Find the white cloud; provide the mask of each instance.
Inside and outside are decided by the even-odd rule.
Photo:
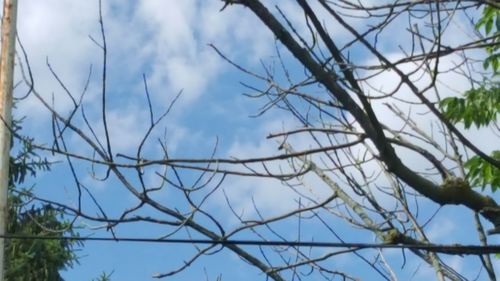
[[[108,99],[112,104],[118,96],[114,93],[119,92],[128,95],[143,91],[141,76],[144,72],[148,79],[150,92],[165,105],[179,90],[184,89],[181,104],[187,105],[202,95],[224,69],[230,67],[206,44],[214,43],[229,56],[243,57],[249,61],[258,62],[260,57],[272,50],[268,44],[271,34],[264,29],[254,29],[258,19],[236,6],[219,13],[221,2],[191,1],[144,1],[131,5],[122,5],[117,2],[103,2],[103,10],[108,49]],[[51,101],[53,94],[57,111],[66,112],[71,108],[71,102],[48,70],[44,60],[48,57],[56,72],[75,96],[79,95],[83,88],[90,64],[93,64],[93,76],[86,102],[92,108],[92,104],[100,102],[100,82],[102,54],[100,49],[88,36],[90,35],[99,42],[101,38],[98,19],[98,1],[73,2],[72,1],[22,1],[19,10],[19,33],[28,53],[37,89],[47,101]],[[39,123],[48,119],[48,113],[33,96],[19,105],[18,113],[22,115],[39,116],[33,120]],[[20,88],[18,95],[25,94]]]
[[[53,93],[56,107],[61,110],[67,110],[70,105],[69,101],[46,66],[46,59],[48,59],[54,69],[70,90],[78,94],[82,91],[90,63],[94,62],[93,57],[98,50],[92,42],[88,39],[88,35],[96,28],[97,18],[97,5],[92,1],[23,1],[19,4],[18,25],[18,33],[27,52],[31,68],[33,72],[36,87],[43,96],[50,101]],[[22,113],[36,114],[43,111],[38,101],[33,98],[20,104],[20,109]],[[20,80],[20,75],[15,77]]]
[[[115,153],[119,152],[124,153],[133,149],[137,148],[140,142],[145,134],[149,124],[144,111],[137,108],[133,109],[111,111],[107,115],[107,120],[111,143]]]
[[[448,242],[446,238],[448,238],[453,237],[453,233],[455,233],[457,226],[454,222],[448,218],[439,218],[437,219],[432,221],[432,223],[426,233],[429,240],[434,242],[435,244],[439,241],[444,241]]]
[[[216,76],[228,65],[206,44],[213,43],[228,55],[239,55],[258,60],[268,48],[268,44],[263,44],[270,35],[254,29],[256,19],[238,9],[232,8],[220,13],[221,4],[217,2],[185,1],[141,1],[138,6],[134,19],[142,26],[141,32],[147,33],[150,37],[144,38],[150,46],[148,59],[152,62],[150,81],[153,87],[160,89],[167,88],[169,92],[177,92],[184,88],[183,101],[188,102],[192,101],[202,94],[209,84],[216,80]]]
[[[226,181],[223,188],[232,208],[245,219],[256,218],[257,212],[270,216],[282,214],[297,209],[300,195],[287,185],[276,179],[252,177],[229,177]],[[254,129],[251,135],[242,131],[241,138],[236,137],[234,142],[230,146],[225,154],[229,157],[234,157],[240,159],[245,159],[270,156],[285,153],[285,150],[278,150],[279,144],[275,139],[266,139],[265,136],[272,132],[280,132],[284,128],[290,128],[294,122],[288,119],[271,119],[263,122]],[[297,186],[297,179],[290,182],[299,193],[310,197],[317,202],[324,200],[333,193],[320,178],[311,173],[299,178],[302,184]],[[270,161],[263,167],[260,163],[248,165],[254,171],[264,173],[269,172],[279,175],[279,174],[294,173],[288,161]],[[212,206],[225,209],[224,213],[229,211],[224,195],[220,189],[212,199]],[[294,141],[294,150],[312,148],[307,136]],[[307,199],[302,198],[301,204],[306,205],[312,204]],[[238,171],[252,172],[246,168],[239,167]],[[302,164],[296,161],[295,168]]]

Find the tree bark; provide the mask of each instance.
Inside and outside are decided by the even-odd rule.
[[[0,129],[0,147],[1,151],[0,158],[0,236],[6,235],[7,218],[8,210],[7,201],[9,181],[9,166],[11,139],[10,129],[11,121],[11,117],[13,82],[13,77],[15,46],[16,24],[17,4],[17,0],[4,0],[1,37],[0,74],[0,116],[1,120]],[[0,280],[4,280],[4,275],[5,239],[0,238]]]

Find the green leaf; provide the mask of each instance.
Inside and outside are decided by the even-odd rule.
[[[488,185],[494,193],[496,191],[500,188],[500,169],[486,161],[478,156],[474,156],[467,161],[464,165],[467,171],[467,178],[472,186],[477,187],[481,187],[483,191]],[[497,150],[492,153],[492,158],[500,160],[500,151]]]
[[[491,65],[493,73],[493,76],[499,75],[498,70],[499,70],[500,60],[499,53],[496,51],[500,49],[500,10],[490,5],[485,5],[482,13],[482,17],[479,19],[475,25],[476,30],[480,31],[484,27],[485,37],[492,37],[488,41],[488,43],[491,43],[491,46],[485,47],[485,49],[489,55],[483,63],[484,69],[488,69]]]
[[[493,22],[491,19],[489,20],[485,23],[485,30],[486,34],[489,34],[490,33],[493,26]]]
[[[472,89],[466,92],[463,98],[453,97],[449,97],[442,100],[439,105],[445,117],[453,123],[463,122],[466,129],[469,129],[472,124],[479,128],[483,126],[487,126],[491,123],[496,121],[497,117],[500,112],[500,89],[497,84],[496,84],[489,88],[482,86],[477,89]]]

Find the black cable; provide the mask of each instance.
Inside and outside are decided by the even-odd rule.
[[[486,246],[470,245],[459,245],[455,244],[451,245],[423,244],[387,244],[365,243],[326,242],[270,241],[246,240],[221,240],[199,239],[157,239],[153,238],[111,237],[89,237],[67,236],[43,236],[31,235],[7,234],[5,235],[0,235],[0,238],[11,239],[38,240],[62,240],[85,241],[102,241],[152,243],[202,244],[206,244],[226,246],[226,245],[271,246],[306,247],[339,248],[350,248],[354,251],[364,249],[376,248],[381,249],[397,248],[398,249],[413,249],[455,255],[479,255],[500,253],[500,245],[490,245]]]

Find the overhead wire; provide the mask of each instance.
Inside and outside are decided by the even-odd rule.
[[[166,239],[131,237],[122,237],[60,236],[26,235],[22,234],[6,234],[0,236],[0,238],[9,239],[34,240],[49,240],[82,241],[121,242],[150,243],[185,244],[195,244],[218,245],[225,246],[229,245],[248,246],[273,246],[296,247],[340,248],[348,248],[354,251],[365,249],[412,249],[454,255],[473,255],[496,254],[500,253],[500,245],[488,245],[484,246],[474,245],[462,245],[454,244],[450,245],[434,244],[399,244],[377,243],[359,243],[339,242],[299,241],[278,241],[248,240],[224,239],[220,240],[204,239],[176,239],[172,238]]]

